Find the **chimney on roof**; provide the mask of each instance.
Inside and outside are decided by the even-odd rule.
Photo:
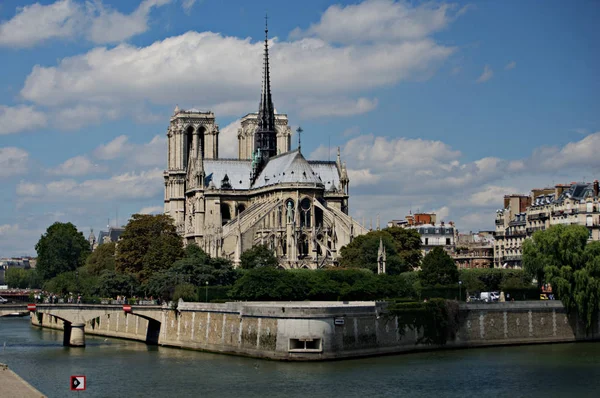
[[[566,187],[564,186],[566,185],[558,184],[555,187],[555,199],[559,199],[558,198],[564,191]]]
[[[593,187],[594,196],[597,197],[599,196],[599,182],[598,180],[594,180]]]

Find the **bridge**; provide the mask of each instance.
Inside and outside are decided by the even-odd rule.
[[[20,304],[11,305],[7,304],[2,304],[4,305],[0,305],[0,317],[4,316],[17,315],[22,315],[28,313],[27,306],[28,305]]]
[[[145,340],[147,344],[158,344],[161,327],[163,320],[163,307],[155,305],[107,305],[85,304],[30,304],[26,306],[1,306],[0,313],[6,315],[10,312],[31,312],[31,325],[42,326],[52,325],[62,321],[64,333],[63,345],[74,347],[85,347],[85,328],[93,329],[102,322],[106,322],[111,316],[118,319],[124,315],[138,317],[147,321],[147,327]]]

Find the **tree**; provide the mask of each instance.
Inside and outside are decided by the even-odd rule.
[[[189,244],[185,249],[185,254],[183,258],[175,262],[171,268],[167,271],[170,275],[175,275],[180,282],[187,282],[197,286],[204,286],[207,281],[211,286],[218,285],[229,285],[233,283],[235,279],[235,271],[230,260],[223,258],[212,258],[195,244]]]
[[[569,312],[575,311],[583,321],[588,330],[596,324],[600,307],[600,242],[587,243],[588,231],[585,226],[571,225],[556,225],[546,230],[536,232],[531,240],[527,240],[524,245],[523,262],[526,271],[538,276],[538,282],[543,281],[550,282],[554,293],[559,297]]]
[[[396,251],[399,256],[410,270],[418,268],[422,260],[422,253],[421,248],[422,244],[420,235],[416,229],[403,228],[399,227],[390,227],[383,230],[387,232],[392,236]]]
[[[409,270],[407,265],[398,254],[396,248],[396,244],[392,235],[385,230],[380,231],[372,231],[364,235],[361,235],[353,239],[351,243],[341,248],[340,253],[341,254],[340,265],[346,268],[365,268],[377,273],[377,256],[381,239],[386,251],[386,272],[392,275],[399,274]]]
[[[278,261],[273,252],[265,245],[256,245],[251,248],[243,252],[241,256],[240,255],[241,268],[246,269],[251,269],[265,267],[276,268],[278,265]]]
[[[580,269],[584,264],[584,253],[588,237],[588,231],[585,226],[571,225],[567,226],[563,225],[556,225],[546,230],[534,233],[531,239],[527,239],[523,244],[523,252],[522,261],[525,272],[532,277],[537,279],[538,287],[541,287],[545,280],[545,268],[549,266],[558,267],[569,266],[575,269]]]
[[[115,256],[116,242],[111,242],[109,243],[105,243],[97,247],[97,249],[88,256],[86,263],[86,267],[89,273],[96,276],[100,275],[102,271],[107,270],[115,271]]]
[[[424,286],[448,285],[457,283],[459,275],[458,270],[454,261],[446,252],[442,247],[436,247],[423,258],[422,265],[422,269],[419,274],[421,281]]]
[[[148,280],[153,273],[170,268],[174,262],[183,256],[183,243],[181,238],[177,233],[172,218],[166,215],[148,215],[134,214],[126,226],[117,247],[116,254],[116,270],[121,273],[129,273],[135,275],[142,281]]]
[[[90,245],[81,232],[78,232],[75,226],[71,223],[64,223],[56,222],[49,227],[44,235],[43,234],[35,247],[38,255],[37,264],[37,270],[44,281],[48,280],[61,273],[75,270],[79,266],[83,265],[90,252]]]
[[[27,288],[29,283],[29,278],[28,271],[22,268],[12,267],[8,267],[5,273],[5,277],[6,283],[10,288],[14,288],[23,289]]]

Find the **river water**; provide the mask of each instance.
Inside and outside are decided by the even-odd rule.
[[[50,397],[66,397],[77,394],[93,397],[306,397],[509,397],[600,397],[600,343],[587,343],[452,350],[320,363],[286,363],[160,347],[151,347],[141,343],[115,339],[86,336],[86,348],[67,348],[62,346],[62,332],[31,327],[28,318],[0,318],[0,360],[42,392]],[[86,375],[87,391],[78,393],[69,391],[70,375]]]

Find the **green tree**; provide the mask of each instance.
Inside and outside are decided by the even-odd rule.
[[[546,267],[557,267],[568,266],[575,270],[583,267],[585,260],[584,253],[588,237],[588,231],[585,226],[571,225],[567,226],[563,225],[556,225],[546,230],[534,233],[531,239],[527,239],[523,244],[523,253],[522,257],[523,267],[526,273],[536,279],[540,288],[545,280],[545,271]]]
[[[174,290],[173,299],[175,301],[179,301],[177,300],[182,299],[188,302],[192,302],[197,300],[197,288],[193,285],[188,283],[184,283],[176,286]]]
[[[423,286],[448,285],[457,283],[459,275],[458,270],[454,261],[446,252],[442,247],[436,247],[423,258],[422,264],[422,268],[419,275]]]
[[[387,232],[392,236],[395,246],[396,252],[410,270],[418,268],[422,260],[422,252],[421,248],[422,246],[421,237],[417,230],[413,229],[397,227],[390,227],[383,230]]]
[[[207,281],[211,286],[218,285],[230,285],[234,282],[236,275],[230,260],[223,258],[212,258],[195,244],[186,245],[185,254],[183,258],[175,262],[168,272],[178,277],[180,281],[184,281],[199,286],[204,286]]]
[[[105,243],[97,247],[97,249],[90,254],[87,259],[86,263],[86,267],[89,273],[96,276],[100,275],[102,271],[107,270],[115,271],[115,256],[116,242],[111,242],[109,243]]]
[[[134,214],[126,226],[117,247],[116,254],[116,270],[121,273],[129,273],[135,275],[142,281],[147,281],[153,273],[170,268],[174,262],[183,256],[183,243],[181,238],[177,233],[172,218],[166,215],[148,215]]]
[[[386,272],[391,275],[395,275],[409,270],[405,262],[398,254],[396,248],[396,244],[392,235],[385,230],[380,231],[372,231],[364,235],[361,235],[353,239],[351,243],[341,248],[340,253],[341,254],[340,265],[346,268],[365,268],[377,273],[377,258],[380,241],[383,242],[386,252]]]
[[[118,295],[121,295],[129,297],[138,293],[139,289],[139,283],[134,275],[118,273],[109,270],[105,270],[101,274],[98,281],[98,292],[100,296],[114,298]]]
[[[90,252],[90,245],[81,232],[78,232],[75,226],[71,223],[64,223],[56,222],[49,227],[44,235],[43,234],[35,247],[38,256],[37,261],[37,270],[43,280],[48,280],[61,273],[75,270],[79,266],[83,265]]]
[[[28,271],[22,268],[12,267],[8,267],[5,273],[5,278],[6,284],[10,287],[8,288],[13,288],[24,289],[29,287],[29,278]]]
[[[543,281],[550,282],[554,293],[560,298],[569,312],[575,311],[583,321],[588,330],[597,322],[600,309],[600,242],[587,243],[588,231],[586,227],[575,225],[556,225],[546,230],[536,232],[531,240],[527,240],[524,245],[523,260],[524,266],[527,272],[538,275],[538,282]]]
[[[251,269],[265,267],[276,268],[278,265],[278,261],[273,252],[265,245],[256,245],[243,252],[240,257],[241,267],[243,269]]]

